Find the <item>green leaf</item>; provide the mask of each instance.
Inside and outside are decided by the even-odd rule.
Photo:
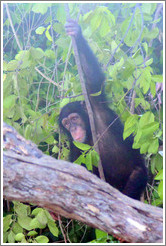
[[[45,236],[39,236],[34,239],[38,242],[36,243],[48,243],[49,241],[49,239]]]
[[[143,63],[143,59],[142,55],[138,54],[140,55],[137,55],[134,59],[134,63],[137,65],[141,65]]]
[[[142,130],[138,128],[138,130],[134,138],[134,146],[135,146],[136,143],[137,145],[142,135]],[[133,147],[133,148],[134,148],[134,147]]]
[[[25,238],[23,238],[20,243],[22,244],[29,243]]]
[[[151,169],[152,174],[155,174],[155,164],[156,166],[155,160],[155,156],[152,156],[151,161],[150,169]]]
[[[15,241],[15,234],[12,232],[14,231],[10,231],[8,235],[8,243],[14,243]]]
[[[114,51],[117,47],[117,44],[115,40],[112,40],[111,43],[111,51],[114,52]],[[120,50],[120,49],[119,47],[117,50],[117,54]]]
[[[12,227],[12,229],[15,234],[22,233],[23,231],[23,229],[16,221]]]
[[[127,35],[124,40],[124,42],[125,42],[127,46],[132,47],[138,39],[140,32],[140,31],[141,30],[137,29],[130,28]],[[138,65],[140,62],[138,64],[138,60],[137,63]]]
[[[25,128],[24,135],[25,138],[27,139],[31,139],[32,134],[33,130],[33,127],[29,124],[30,125],[27,124]]]
[[[24,69],[22,68],[26,68],[30,66],[31,66],[32,60],[30,58],[30,54],[29,50],[21,50],[23,51],[19,51],[19,52],[15,57],[16,60],[18,60],[18,67]]]
[[[59,148],[55,145],[52,150],[53,153],[58,153],[59,152]]]
[[[123,138],[124,140],[128,137],[134,132],[135,132],[136,128],[135,126],[128,128],[124,130],[123,134]]]
[[[155,82],[159,83],[163,83],[163,75],[152,75],[152,80]]]
[[[92,158],[91,151],[90,151],[86,154],[85,158],[85,162],[86,166],[89,171],[92,171]]]
[[[150,59],[145,62],[145,65],[148,66],[152,64],[153,62],[153,58]]]
[[[49,222],[50,220],[53,221],[54,221],[54,220],[50,214],[47,210],[44,210],[46,215],[48,219]]]
[[[134,60],[130,58],[126,61],[125,62],[124,66],[123,75],[124,79],[129,79],[130,75],[132,76],[132,72],[133,73],[135,69],[135,65],[133,61]],[[127,88],[130,89],[132,88]]]
[[[152,201],[151,205],[155,206],[159,206],[158,207],[163,205],[163,199],[157,198],[159,199],[154,199],[156,200]]]
[[[101,95],[101,89],[100,91],[92,94],[89,95],[91,96],[97,96]]]
[[[38,27],[35,32],[37,33],[35,34],[40,34],[40,35],[44,33],[42,32],[44,32],[46,28],[42,26],[40,27]]]
[[[142,133],[144,136],[145,137],[150,136],[148,135],[153,135],[153,133],[159,129],[159,122],[154,122],[150,123],[146,125],[143,127],[142,128]]]
[[[105,13],[105,15],[108,20],[108,21],[111,25],[112,26],[116,25],[115,24],[115,18],[111,11],[110,10],[109,11],[107,7],[104,11]]]
[[[49,7],[53,4],[49,3],[34,3],[32,10],[33,12],[38,13],[45,14],[47,11],[48,7]]]
[[[149,111],[150,112],[147,112],[143,115],[141,117],[139,121],[139,127],[142,127],[140,128],[144,127],[144,126],[149,124],[150,123],[154,122],[154,114],[153,113]]]
[[[30,206],[28,205],[26,205],[20,202],[15,201],[13,202],[14,204],[14,209],[16,213],[20,216],[24,216],[23,217],[28,215],[29,213],[30,215]]]
[[[122,58],[124,57],[120,58],[120,61],[116,64],[118,64],[118,70],[120,70],[124,64],[124,58]]]
[[[39,60],[45,56],[45,52],[40,48],[33,48],[33,46],[30,50],[31,56],[34,58],[32,59]]]
[[[38,213],[44,210],[42,209],[44,208],[36,208],[32,211],[32,215],[37,216]]]
[[[155,175],[155,180],[163,180],[163,170],[164,169],[160,170],[156,176]]]
[[[151,80],[150,89],[151,93],[154,98],[156,94],[156,86],[154,82],[152,81]]]
[[[161,180],[158,187],[158,194],[163,201],[163,180]]]
[[[48,48],[45,52],[45,56],[49,57],[47,58],[55,59],[56,55],[55,57],[55,52],[53,50],[49,49]]]
[[[3,61],[3,71],[7,71],[7,62],[5,61]]]
[[[148,53],[148,45],[145,41],[143,44],[142,42],[142,46],[143,46],[146,53],[147,55]]]
[[[6,216],[3,218],[3,232],[6,232],[10,227],[11,222],[12,224],[12,218],[11,220],[12,215],[10,214]]]
[[[136,107],[137,109],[138,105],[142,105],[140,106],[146,110],[149,110],[150,108],[150,104],[143,98],[135,98],[134,102],[135,100],[135,109]]]
[[[154,156],[153,155],[151,159],[151,163],[150,167],[151,165],[151,170],[152,174],[155,174],[155,170],[160,171],[163,167],[163,157],[158,153]]]
[[[94,14],[91,20],[91,27],[93,33],[99,26],[100,26],[102,18],[102,15],[98,15]]]
[[[3,243],[7,243],[8,240],[8,236],[9,232],[3,232]]]
[[[22,50],[20,51],[19,52],[19,53],[15,55],[15,59],[18,61],[20,61],[24,59],[28,60],[29,58],[29,50]]]
[[[32,236],[36,236],[38,233],[35,231],[31,231],[26,235],[31,237]]]
[[[85,163],[85,158],[84,154],[81,155],[73,162],[78,164],[81,165],[83,163]]]
[[[125,19],[122,24],[121,26],[121,30],[123,36],[124,35],[128,27],[131,20],[131,16],[130,16],[126,18]]]
[[[61,23],[54,23],[53,26],[54,31],[59,34],[61,34],[61,35],[65,33],[65,29],[63,24]]]
[[[87,144],[82,143],[74,141],[73,140],[74,145],[78,148],[84,151],[86,151],[92,148],[93,147]]]
[[[19,64],[18,65],[18,61],[14,60],[11,60],[7,65],[7,71],[12,71],[17,69]]]
[[[110,26],[108,20],[105,16],[103,16],[102,21],[100,26],[100,30],[99,33],[100,31],[100,36],[103,37],[107,35],[110,31]]]
[[[107,237],[108,234],[105,232],[98,229],[95,229],[96,239],[100,239],[104,237]]]
[[[48,221],[47,217],[44,210],[41,211],[37,214],[36,218],[39,222],[41,225],[46,225]]]
[[[155,157],[155,165],[157,170],[160,171],[163,167],[163,156],[162,156],[158,153]]]
[[[147,32],[144,36],[146,39],[147,37],[147,40],[155,39],[158,35],[159,34],[159,30],[157,27],[153,29],[152,30]]]
[[[151,77],[150,69],[147,69],[150,67],[148,67],[145,69],[144,70],[142,74],[138,80],[140,83],[140,87],[143,88],[143,91],[145,95],[148,91],[150,87]]]
[[[58,237],[59,231],[57,226],[54,221],[50,220],[48,222],[48,226],[50,231],[54,236]]]
[[[157,138],[153,140],[152,141],[148,150],[148,153],[156,154],[158,150],[159,146],[159,142]]]
[[[43,229],[46,227],[46,226],[42,224],[35,218],[31,220],[30,225],[30,229],[29,230],[38,228]]]
[[[140,144],[139,148],[140,146],[140,152],[141,154],[145,154],[148,150],[150,143],[149,141],[144,142],[146,143]]]
[[[66,18],[66,12],[64,6],[64,4],[58,4],[58,6],[56,14],[57,20],[63,24],[64,25],[66,21],[67,16]]]
[[[50,24],[47,28],[46,32],[45,33],[46,36],[48,40],[52,42],[52,38],[49,32],[49,30],[51,26]]]
[[[46,137],[45,142],[49,144],[53,144],[54,142],[54,137],[52,136],[47,137],[49,136],[46,134],[47,139]],[[54,153],[57,153],[59,152],[59,148],[57,146],[53,146],[55,147],[54,151]],[[55,152],[55,149],[56,151],[58,152]],[[58,148],[56,148],[56,147],[57,147]]]
[[[127,119],[125,123],[125,130],[126,130],[136,125],[138,121],[139,116],[137,115],[130,115]]]
[[[158,3],[149,3],[145,2],[147,3],[142,3],[142,8],[141,8],[143,13],[145,13],[149,15],[152,15],[154,12],[156,8],[156,4]]]
[[[29,231],[30,230],[32,229],[31,225],[30,225],[32,221],[33,220],[29,217],[25,216],[18,216],[18,224],[23,228]]]
[[[151,80],[153,71],[151,67],[149,66],[147,67],[142,70],[143,69],[139,70],[138,71],[138,72],[136,76],[139,77],[137,76],[142,75],[138,78],[137,83],[137,84],[141,84],[139,85],[143,88],[144,92],[145,93],[146,93],[150,85]]]
[[[65,38],[60,36],[55,42],[57,45],[57,46],[62,48],[63,49],[67,49],[69,45],[70,41],[69,37],[65,37]]]
[[[24,237],[25,238],[24,234],[22,233],[17,233],[15,236],[15,240],[17,241],[21,241]]]
[[[135,132],[136,129],[138,124],[138,120],[139,116],[137,115],[130,115],[127,119],[124,126],[123,138],[124,140],[134,132]]]
[[[94,150],[89,151],[91,152],[92,164],[97,167],[98,167],[98,165],[100,158],[98,153],[93,149]]]

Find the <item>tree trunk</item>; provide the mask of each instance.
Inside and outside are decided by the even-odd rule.
[[[4,167],[3,186],[4,190],[3,194],[5,199],[12,200],[16,200],[35,204],[68,218],[79,220],[86,224],[99,229],[131,243],[151,243],[162,242],[163,220],[163,210],[159,208],[139,202],[124,195],[114,188],[86,170],[84,167],[64,161],[57,160],[49,156],[45,155],[31,142],[26,140],[22,137],[11,127],[4,123],[3,135],[4,139],[4,150],[3,159]]]

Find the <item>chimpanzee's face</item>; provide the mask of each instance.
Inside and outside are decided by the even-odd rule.
[[[86,137],[85,123],[84,122],[78,113],[72,113],[68,115],[68,117],[63,118],[62,123],[62,124],[65,128],[65,129],[69,131],[74,141],[77,141],[83,143],[85,141]]]

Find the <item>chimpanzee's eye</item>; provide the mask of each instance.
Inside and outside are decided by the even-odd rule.
[[[78,116],[74,116],[73,118],[72,116],[72,121],[77,121],[78,120]]]

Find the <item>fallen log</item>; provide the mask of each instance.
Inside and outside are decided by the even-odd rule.
[[[114,188],[86,170],[83,166],[55,159],[42,153],[36,146],[36,145],[20,136],[13,128],[4,123],[3,134],[4,143],[3,164],[3,195],[5,199],[10,200],[19,200],[17,201],[32,203],[68,218],[79,220],[86,224],[99,229],[131,243],[157,243],[162,242],[163,220],[163,209],[145,204],[130,198],[124,195]]]

